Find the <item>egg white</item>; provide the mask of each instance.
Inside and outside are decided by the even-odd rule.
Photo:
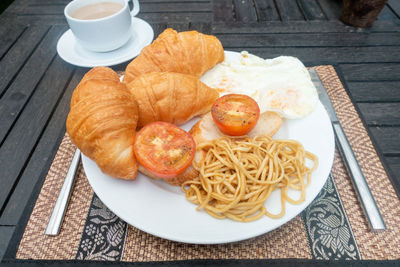
[[[300,60],[294,57],[284,56],[265,60],[261,58],[244,51],[237,57],[225,57],[225,60],[207,72],[201,77],[201,81],[210,87],[214,88],[222,95],[233,93],[247,95],[256,100],[259,105],[261,113],[268,111],[276,111],[281,117],[289,119],[296,119],[305,117],[315,109],[318,102],[318,94],[316,89],[312,82],[308,71]]]

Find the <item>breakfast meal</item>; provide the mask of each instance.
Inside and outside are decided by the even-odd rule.
[[[150,72],[175,72],[194,75],[198,78],[205,72],[224,60],[224,53],[223,48],[219,40],[214,36],[202,34],[196,31],[190,31],[177,33],[175,30],[169,28],[162,32],[152,44],[144,48],[140,54],[127,66],[124,77],[124,82],[128,83],[142,74]]]
[[[199,79],[192,75],[169,72],[154,72],[143,74],[126,85],[130,90],[138,105],[139,115],[138,127],[142,127],[151,122],[160,121],[169,122],[178,125],[184,124],[195,116],[201,115],[209,111],[212,105],[219,95],[215,90],[202,83]]]
[[[135,179],[138,170],[149,178],[163,180],[171,185],[180,186],[187,199],[215,218],[227,218],[242,222],[253,221],[265,216],[272,218],[280,218],[285,215],[286,203],[299,204],[305,200],[306,188],[311,182],[311,173],[318,167],[318,157],[306,150],[300,142],[293,140],[282,140],[272,138],[286,121],[307,117],[315,109],[318,102],[318,95],[306,68],[297,58],[284,56],[266,60],[245,52],[235,56],[225,57],[222,45],[216,37],[192,31],[179,33],[172,29],[166,29],[153,43],[148,46],[127,66],[122,82],[114,71],[106,67],[95,67],[85,75],[72,95],[70,112],[67,119],[67,129],[72,141],[85,155],[94,160],[102,172],[116,178]],[[276,213],[269,211],[265,203],[275,190],[280,190],[281,211]],[[187,132],[179,127],[197,117],[197,123]],[[289,196],[289,190],[299,191],[300,196],[297,200]]]

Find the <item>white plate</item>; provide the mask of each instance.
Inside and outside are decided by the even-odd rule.
[[[298,120],[286,120],[274,138],[294,139],[301,142],[307,150],[317,155],[319,159],[319,166],[312,174],[311,184],[306,188],[306,200],[298,205],[286,204],[286,213],[281,219],[272,219],[268,217],[264,217],[254,222],[242,223],[227,219],[221,220],[212,217],[203,211],[196,211],[196,206],[188,201],[179,187],[171,186],[164,182],[150,179],[139,173],[135,181],[126,181],[109,177],[101,172],[94,161],[82,155],[82,162],[89,181],[93,189],[106,206],[122,219],[128,223],[148,233],[170,240],[188,243],[203,244],[212,244],[238,241],[254,237],[272,231],[289,221],[305,209],[319,193],[326,181],[332,166],[334,154],[334,135],[328,115],[320,101],[315,111],[305,118]],[[280,191],[274,191],[265,204],[269,211],[278,213],[280,209]],[[193,119],[181,128],[188,130],[199,119]],[[289,195],[296,198],[299,192],[289,191]],[[227,56],[233,56],[237,53],[228,53]]]
[[[77,43],[75,38],[70,29],[63,34],[59,40],[57,46],[57,51],[60,57],[67,62],[74,65],[84,67],[111,66],[125,62],[137,56],[143,48],[152,42],[154,35],[152,27],[145,21],[138,18],[132,17],[132,36],[125,45],[115,50],[108,52],[93,52],[84,48]]]

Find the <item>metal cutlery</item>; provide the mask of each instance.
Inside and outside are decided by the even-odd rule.
[[[377,231],[386,229],[386,225],[374,199],[356,158],[348,140],[338,119],[329,97],[318,75],[314,69],[310,69],[310,75],[313,82],[317,89],[320,100],[326,109],[331,121],[339,150],[344,160],[345,165],[351,178],[352,182],[367,218],[371,229]]]
[[[58,235],[61,227],[71,194],[72,190],[72,187],[74,183],[76,172],[78,168],[80,160],[80,150],[76,149],[75,153],[72,160],[68,171],[66,175],[65,180],[61,189],[50,218],[45,232],[46,235]]]

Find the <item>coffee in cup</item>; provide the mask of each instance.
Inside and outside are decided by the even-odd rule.
[[[131,17],[136,15],[139,11],[139,5],[138,0],[133,0],[134,8],[131,12],[127,0],[74,0],[65,7],[64,13],[71,30],[77,41],[81,46],[89,50],[97,52],[105,52],[117,49],[126,43],[132,37],[131,21]]]
[[[120,11],[124,6],[118,3],[110,2],[101,2],[97,3],[84,6],[75,11],[71,16],[73,18],[83,20],[88,20],[99,19],[107,17],[112,15]]]

